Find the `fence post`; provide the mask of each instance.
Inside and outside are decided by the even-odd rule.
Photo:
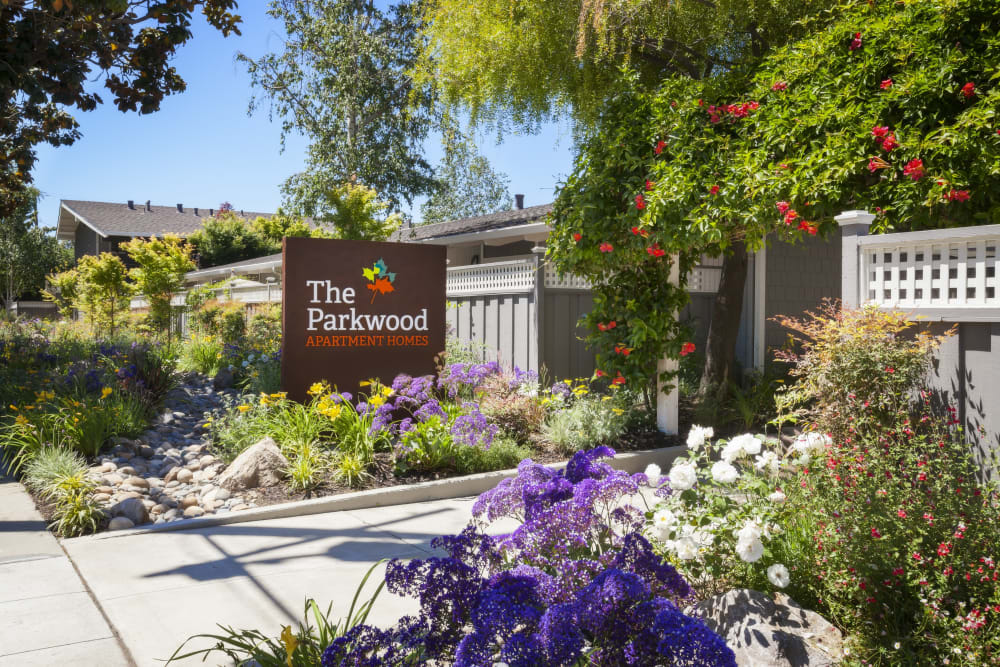
[[[866,300],[862,287],[866,283],[862,274],[863,264],[859,242],[859,237],[867,235],[871,224],[876,216],[863,210],[851,210],[842,213],[834,218],[840,226],[842,237],[842,265],[841,300],[844,308],[858,308]]]
[[[673,382],[673,387],[668,394],[663,391],[663,384],[657,376],[656,414],[657,426],[660,431],[668,435],[677,435],[679,431],[679,395],[676,378]],[[672,372],[677,370],[679,366],[677,359],[662,358],[658,361],[657,368],[658,375],[663,372]],[[679,256],[673,255],[671,259],[669,282],[675,285],[679,284]]]
[[[541,376],[544,359],[544,345],[545,337],[544,324],[545,276],[544,254],[546,250],[544,245],[537,243],[531,250],[534,256],[535,270],[533,298],[535,307],[534,315],[535,371]],[[529,350],[529,360],[531,355]]]

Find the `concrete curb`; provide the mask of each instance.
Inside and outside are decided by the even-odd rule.
[[[129,530],[111,531],[69,539],[76,540],[110,539],[144,534],[188,530],[261,520],[283,518],[338,511],[346,511],[473,496],[478,495],[494,487],[502,480],[517,475],[516,468],[407,485],[368,490],[256,508],[219,515],[207,516],[156,525],[149,525]],[[619,453],[610,462],[614,468],[631,473],[641,472],[652,462],[667,470],[675,458],[686,450],[683,445],[656,449]],[[547,465],[553,468],[563,468],[566,461]]]

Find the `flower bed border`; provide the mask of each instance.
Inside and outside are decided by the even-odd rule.
[[[461,476],[412,484],[372,489],[249,509],[237,512],[187,519],[156,525],[147,524],[133,529],[103,532],[87,536],[67,539],[79,540],[115,538],[143,534],[195,529],[262,520],[284,518],[338,511],[349,511],[430,501],[476,496],[494,487],[502,480],[516,476],[516,468],[498,471]],[[673,460],[687,449],[684,445],[667,447],[619,453],[608,461],[614,468],[632,473],[641,472],[652,462],[667,470]],[[567,462],[563,461],[546,465],[555,468],[563,468]]]

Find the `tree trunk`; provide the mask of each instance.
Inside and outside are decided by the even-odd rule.
[[[748,270],[748,255],[744,244],[739,241],[733,244],[731,252],[724,255],[719,288],[714,303],[705,352],[706,360],[699,388],[699,400],[720,400],[724,397],[735,359],[735,347],[737,339],[742,308],[744,291]]]

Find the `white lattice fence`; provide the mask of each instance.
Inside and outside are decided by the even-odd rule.
[[[1000,226],[982,227],[872,236],[859,239],[861,296],[864,301],[880,306],[914,310],[929,309],[940,311],[975,311],[1000,308],[997,274],[1000,239]]]
[[[448,297],[495,293],[520,293],[529,292],[534,289],[536,266],[532,260],[510,261],[449,268],[447,272],[447,293]]]

